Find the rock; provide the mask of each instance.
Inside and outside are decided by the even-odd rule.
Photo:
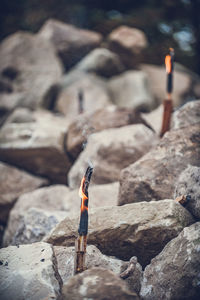
[[[143,273],[141,265],[138,263],[137,258],[138,257],[133,256],[130,260],[129,262],[123,263],[125,264],[121,267],[121,271],[120,278],[125,280],[127,285],[131,291],[136,291],[134,292],[139,293],[141,288],[141,282],[143,277]]]
[[[73,159],[76,159],[86,144],[88,137],[93,133],[101,131],[105,129],[112,128],[116,128],[132,124],[136,124],[141,123],[147,126],[149,126],[146,122],[140,115],[140,114],[131,108],[127,108],[119,107],[113,105],[105,108],[99,109],[92,113],[85,113],[78,116],[73,121],[69,126],[66,141],[66,147],[67,151]]]
[[[101,268],[92,268],[94,269],[87,270],[73,277],[63,286],[62,290],[62,294],[63,300],[68,300],[66,299],[75,300],[93,299],[98,300],[109,299],[122,300],[140,300],[136,293],[130,292],[127,288],[125,283],[120,279],[112,272],[108,270]]]
[[[51,222],[51,214],[52,212],[54,217],[54,211],[64,211],[65,216],[71,216],[74,214],[79,214],[80,209],[80,205],[79,188],[71,192],[66,186],[62,185],[56,185],[38,189],[32,192],[21,195],[15,204],[10,214],[7,227],[4,236],[4,246],[9,245],[12,241],[19,227],[21,228],[24,223],[24,217],[31,208],[35,208],[42,210],[41,215],[41,220],[44,220],[43,223],[49,221],[49,217]],[[119,186],[118,182],[110,184],[91,186],[90,189],[90,197],[89,208],[96,207],[117,205],[117,197]],[[33,221],[35,226],[37,226],[37,217],[36,215]],[[46,214],[43,210],[48,210]],[[35,209],[32,213],[35,214]],[[32,228],[34,226],[31,223]]]
[[[182,128],[199,123],[200,123],[200,100],[196,100],[198,101],[194,101],[186,103],[186,104],[179,109],[174,112],[172,120],[172,129],[177,129]]]
[[[0,163],[0,188],[1,192],[0,197],[0,222],[6,223],[9,213],[14,204],[18,197],[22,194],[33,190],[43,185],[45,185],[49,182],[45,179],[40,178],[29,174],[12,166],[10,166],[1,162]]]
[[[137,66],[141,59],[141,56],[142,50],[146,48],[148,44],[147,41],[145,34],[140,30],[133,28],[125,26],[120,26],[112,31],[108,37],[108,47],[113,51],[119,54],[119,55],[123,62],[128,68],[132,68],[136,66]]]
[[[92,244],[98,247],[101,252],[107,255],[111,255],[124,260],[129,260],[132,256],[136,256],[139,262],[142,266],[146,266],[154,256],[156,256],[171,239],[177,236],[184,227],[190,225],[194,220],[188,211],[178,203],[173,200],[163,200],[161,201],[143,202],[125,205],[120,207],[107,207],[90,210],[89,219],[89,225],[88,244]],[[79,221],[79,216],[72,218],[66,218],[58,224],[45,240],[53,245],[74,246],[74,240],[77,235],[77,228]]]
[[[142,282],[141,295],[142,299],[164,299],[168,300],[191,299],[198,299],[200,292],[199,276],[200,264],[200,257],[199,253],[200,245],[200,223],[196,223],[188,227],[187,227],[174,239],[167,244],[161,253],[152,260],[150,265],[147,266],[144,272],[144,277]]]
[[[93,112],[98,109],[105,107],[111,104],[110,98],[105,81],[94,75],[76,72],[65,76],[68,77],[72,76],[72,79],[68,78],[64,80],[68,81],[69,79],[69,83],[63,83],[63,87],[59,95],[55,105],[55,109],[60,112],[64,114],[68,119],[72,121],[79,113],[79,104],[78,95],[81,91],[83,95],[83,110],[86,112]]]
[[[189,164],[199,166],[200,147],[199,146],[199,125],[195,125],[182,129],[173,131],[166,133],[157,146],[135,163],[124,169],[120,175],[120,183],[119,200],[118,202],[120,205],[133,202],[157,200],[168,198],[173,198],[176,181],[180,174]]]
[[[65,212],[59,211],[50,211],[42,209],[36,208],[31,208],[28,210],[23,215],[19,215],[17,221],[15,219],[15,224],[16,226],[13,235],[9,235],[9,229],[5,232],[3,244],[4,246],[11,245],[15,245],[28,244],[38,242],[42,240],[57,224],[63,220],[66,216]]]
[[[163,105],[161,105],[152,111],[148,113],[142,113],[141,115],[142,119],[146,121],[154,130],[159,136],[160,133],[162,124],[163,112]]]
[[[14,300],[29,299],[37,300],[42,299],[58,299],[60,292],[60,277],[56,269],[55,259],[54,259],[52,247],[44,242],[40,243],[36,243],[29,245],[25,245],[17,247],[15,246],[11,246],[7,248],[0,249],[1,264],[0,267],[0,275],[1,279],[0,284],[0,299],[5,300],[16,299]]]
[[[136,109],[137,111],[141,111],[146,112],[152,110],[155,106],[155,102],[153,98],[149,88],[147,76],[144,72],[140,71],[127,71],[122,74],[117,76],[116,76],[109,81],[109,86],[113,103],[121,107],[127,107]]]
[[[40,175],[48,178],[55,183],[66,183],[67,173],[72,164],[64,151],[64,140],[68,124],[65,118],[54,115],[49,112],[41,110],[32,113],[35,119],[35,122],[15,123],[6,123],[2,128],[0,132],[0,152],[1,160],[15,165],[37,175]]]
[[[162,103],[163,101],[166,97],[166,71],[164,66],[160,67],[160,66],[149,65],[147,64],[143,64],[140,68],[142,71],[146,73],[148,79],[148,83],[151,89],[152,94],[158,104]],[[179,71],[176,71],[176,65],[175,67],[174,76],[174,80],[173,99],[173,103],[174,107],[180,106],[181,104],[185,103],[187,97],[187,93],[189,92],[191,85],[191,79],[189,75]]]
[[[99,46],[102,40],[101,34],[92,31],[80,29],[68,24],[59,21],[57,20],[51,19],[46,21],[46,22],[40,30],[38,34],[41,37],[51,42],[55,48],[57,53],[61,59],[66,69],[70,68],[89,52],[93,49]]]
[[[79,62],[75,67],[75,68],[85,72],[92,72],[104,77],[110,77],[118,74],[124,71],[125,70],[124,66],[120,60],[119,56],[108,49],[104,48],[97,48],[92,51]]]
[[[130,125],[119,128],[109,129],[90,135],[86,148],[80,155],[70,170],[68,177],[69,185],[72,189],[78,186],[88,164],[88,160],[90,160],[94,166],[94,170],[92,178],[92,183],[99,184],[107,183],[119,180],[120,171],[125,167],[137,160],[149,150],[156,143],[157,139],[153,132],[145,126],[141,124],[136,125]]]
[[[200,220],[200,171],[200,167],[190,166],[189,166],[183,171],[182,171],[178,179],[175,190],[174,197],[175,198],[182,195],[191,197],[190,198],[190,199],[186,205],[186,207],[194,217]]]
[[[4,77],[8,78],[11,83],[12,89],[12,94],[4,92],[1,94],[3,97],[2,103],[0,97],[0,107],[7,109],[13,108],[16,106],[23,106],[31,108],[35,108],[44,104],[44,97],[52,85],[56,84],[60,80],[62,73],[62,67],[59,60],[55,55],[53,46],[49,42],[38,36],[25,32],[18,32],[3,40],[0,46],[0,72]]]
[[[90,269],[94,267],[101,267],[114,272],[114,273],[119,275],[122,267],[126,268],[127,263],[113,257],[110,257],[102,254],[96,247],[92,245],[88,245],[87,247],[86,260],[86,269]],[[53,246],[54,250],[54,251],[57,262],[58,271],[62,279],[64,285],[74,274],[74,263],[75,251],[74,247]]]

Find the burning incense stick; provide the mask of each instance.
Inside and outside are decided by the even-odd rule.
[[[172,100],[173,82],[173,73],[174,53],[174,49],[172,48],[168,49],[170,50],[169,55],[168,54],[165,58],[165,62],[167,75],[167,83],[166,87],[167,93],[167,99],[164,100],[163,105],[164,108],[163,113],[162,129],[161,130],[160,137],[162,137],[170,128],[171,115],[173,107],[172,106]]]
[[[84,102],[83,104],[84,100],[84,96],[83,91],[81,88],[78,92],[78,110],[79,114],[82,114],[84,111],[84,107],[83,109]]]
[[[93,168],[89,166],[87,169],[85,174],[83,178],[82,179],[79,194],[81,198],[81,208],[80,221],[78,231],[79,235],[75,243],[75,248],[76,252],[75,259],[75,264],[74,273],[76,274],[81,272],[85,270],[85,258],[87,241],[88,225],[88,189],[93,170]]]

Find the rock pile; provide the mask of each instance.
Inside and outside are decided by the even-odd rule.
[[[173,100],[175,111],[172,116],[171,130],[159,139],[163,106],[160,105],[165,97],[165,71],[163,67],[141,64],[145,48],[148,44],[145,34],[137,29],[124,26],[115,29],[105,38],[98,33],[81,29],[55,20],[48,20],[36,34],[18,32],[6,38],[0,45],[0,244],[0,300],[43,299],[142,299],[146,300],[165,299],[198,299],[200,292],[199,278],[200,262],[200,133],[200,100],[186,102],[199,96],[196,87],[199,83],[198,77],[179,65],[175,75]],[[93,164],[94,170],[89,191],[89,226],[87,242],[86,269],[83,273],[74,275],[75,240],[77,236],[80,208],[79,188],[81,179],[88,164]]]

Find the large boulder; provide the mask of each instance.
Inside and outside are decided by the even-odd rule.
[[[174,239],[168,243],[160,254],[151,261],[151,264],[145,268],[140,296],[145,300],[163,299],[170,300],[176,300],[185,299],[183,300],[199,299],[200,291],[199,277],[200,263],[200,257],[199,253],[200,245],[200,223],[196,223],[188,227],[187,227]]]
[[[135,163],[121,171],[120,178],[119,205],[133,202],[157,200],[168,198],[173,198],[176,181],[182,171],[190,164],[194,166],[200,166],[200,161],[199,159],[200,155],[199,124],[191,126],[182,129],[176,130],[166,133],[157,146]]]
[[[67,187],[63,185],[55,185],[47,187],[41,188],[29,193],[26,193],[19,197],[11,211],[9,218],[7,227],[4,236],[4,247],[15,241],[13,238],[19,232],[19,228],[24,228],[27,224],[31,229],[32,232],[34,227],[37,227],[38,218],[41,219],[40,225],[42,226],[36,238],[41,238],[41,234],[45,235],[50,228],[45,223],[50,222],[54,226],[56,220],[63,216],[58,212],[55,216],[55,211],[63,211],[64,216],[71,216],[74,214],[78,214],[80,210],[80,204],[79,189],[71,190]],[[94,185],[90,187],[90,197],[89,208],[107,206],[112,206],[117,205],[117,198],[119,186],[118,182],[114,183],[102,185]],[[39,209],[37,217],[37,210],[30,210],[33,208]],[[35,219],[29,221],[29,216],[30,216]],[[44,210],[48,210],[46,214]],[[22,230],[19,234],[23,234]],[[28,238],[26,238],[27,242]]]
[[[29,244],[41,241],[57,224],[63,220],[66,216],[65,212],[61,211],[48,211],[47,209],[31,208],[23,214],[19,215],[17,221],[15,219],[15,226],[14,231],[12,236],[10,230],[10,228],[6,229],[3,240],[3,246],[14,245]]]
[[[35,300],[52,299],[59,299],[61,279],[57,271],[55,260],[51,246],[42,242],[28,245],[23,245],[18,247],[14,246],[11,246],[7,248],[0,249],[0,299],[5,300],[16,299],[14,300],[31,299]]]
[[[33,173],[39,175],[49,178],[52,182],[59,183],[67,183],[67,173],[71,165],[70,160],[65,153],[64,148],[64,141],[68,124],[65,118],[51,114],[52,113],[41,110],[33,113],[32,114],[36,120],[32,122],[18,123],[11,122],[6,123],[2,128],[0,132],[0,152],[1,160],[15,165]]]
[[[73,277],[63,286],[62,290],[62,294],[63,300],[78,300],[76,299],[83,300],[87,299],[104,300],[104,299],[111,300],[140,300],[136,293],[130,292],[127,288],[125,283],[111,271],[101,268],[92,268],[81,273]]]
[[[127,71],[122,74],[114,77],[109,81],[109,85],[111,96],[113,103],[121,107],[127,107],[136,109],[138,111],[142,111],[144,112],[152,110],[156,104],[151,92],[148,82],[148,77],[144,72],[140,71]]]
[[[104,255],[93,245],[89,245],[87,246],[86,255],[86,269],[90,269],[94,267],[101,267],[114,272],[114,273],[119,275],[121,271],[122,267],[126,268],[127,263],[119,259],[112,257]],[[58,270],[64,285],[74,274],[74,268],[75,252],[75,248],[73,247],[55,246],[53,247],[57,263]]]
[[[147,39],[145,35],[141,30],[134,28],[133,28],[126,26],[120,26],[112,31],[109,35],[108,38],[108,47],[113,51],[119,54],[119,55],[123,62],[128,68],[132,68],[137,66],[141,59],[142,50],[146,48],[148,44]]]
[[[200,167],[190,166],[190,165],[183,171],[182,171],[177,181],[176,187],[175,189],[174,198],[181,196],[189,197],[189,200],[187,204],[186,202],[186,207],[194,217],[200,220]]]
[[[184,227],[192,224],[194,220],[188,211],[178,203],[173,200],[161,200],[163,201],[142,202],[121,206],[101,208],[94,210],[90,210],[89,221],[88,243],[95,245],[99,248],[101,252],[107,255],[113,255],[124,260],[129,260],[133,255],[137,257],[139,262],[142,266],[146,266],[154,256],[156,256],[171,239],[177,236]],[[79,216],[72,218],[67,218],[60,222],[45,240],[54,245],[58,245],[69,246],[74,245],[74,241],[77,234],[77,229],[79,221]]]
[[[165,98],[166,98],[166,71],[164,66],[158,66],[143,64],[145,65],[141,65],[140,69],[145,73],[148,79],[148,83],[150,87],[153,96],[158,104],[162,103]],[[174,83],[173,96],[172,94],[173,99],[173,103],[174,107],[180,106],[182,104],[187,100],[187,94],[190,90],[191,86],[191,78],[189,75],[179,71],[176,71],[176,67],[175,66],[174,77]]]
[[[0,95],[0,107],[8,110],[16,106],[24,106],[34,108],[44,104],[45,96],[49,89],[60,80],[62,73],[62,69],[60,61],[55,55],[53,46],[46,40],[30,33],[22,32],[18,32],[4,39],[0,46],[0,73],[3,77],[8,79],[12,87],[12,91],[10,92],[3,91]],[[2,103],[1,102],[1,96],[3,96]]]
[[[43,25],[38,34],[41,37],[51,42],[55,48],[57,53],[61,59],[66,69],[70,68],[75,64],[84,56],[93,49],[99,46],[102,40],[102,36],[98,33],[93,31],[85,30],[77,28],[75,26],[67,24],[57,20],[50,19]]]
[[[106,83],[104,80],[97,76],[92,74],[86,74],[80,71],[80,72],[75,71],[70,73],[63,79],[63,83],[61,85],[61,90],[55,104],[55,109],[60,112],[64,114],[70,121],[79,114],[79,94],[82,93],[83,101],[83,111],[89,112],[93,112],[98,109],[112,104],[111,102]]]
[[[97,48],[92,51],[78,63],[75,67],[75,68],[85,72],[92,72],[104,77],[110,77],[118,74],[124,71],[125,70],[124,66],[120,60],[119,56],[108,49],[104,48]]]
[[[90,135],[86,148],[80,155],[70,170],[68,178],[69,184],[70,187],[74,188],[78,186],[81,179],[88,164],[88,159],[91,160],[94,167],[94,172],[92,178],[92,182],[97,184],[110,183],[108,182],[118,181],[120,172],[124,167],[129,165],[137,160],[149,150],[156,143],[157,139],[152,130],[141,124],[136,124],[122,127],[120,128],[109,129]]]
[[[0,191],[1,189],[0,198],[0,222],[6,223],[9,213],[17,199],[20,196],[24,193],[31,191],[43,185],[45,185],[49,182],[45,179],[39,178],[27,173],[12,166],[10,166],[4,163],[0,162]]]
[[[197,101],[192,101],[187,103],[179,109],[174,112],[172,120],[172,129],[178,129],[190,126],[195,124],[200,123],[200,100],[195,100]]]
[[[86,144],[88,137],[93,133],[101,131],[105,129],[112,128],[116,128],[132,124],[137,124],[142,123],[149,126],[146,122],[141,116],[138,112],[131,108],[118,107],[118,106],[113,105],[105,108],[99,109],[92,113],[85,113],[80,115],[76,118],[74,120],[69,126],[66,141],[66,148],[68,153],[75,159],[76,159]]]

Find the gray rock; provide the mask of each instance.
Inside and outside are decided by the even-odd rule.
[[[137,160],[156,144],[157,138],[153,132],[145,126],[141,124],[124,126],[120,128],[109,129],[90,135],[86,148],[80,155],[70,170],[68,177],[69,185],[70,187],[74,188],[78,186],[90,159],[94,167],[94,170],[92,178],[92,182],[96,184],[100,184],[112,182],[119,180],[120,171],[124,168]]]
[[[140,30],[139,29],[133,28],[126,26],[120,26],[112,31],[109,35],[108,38],[108,47],[113,51],[119,54],[119,55],[123,62],[128,68],[132,68],[137,66],[141,59],[142,50],[146,48],[148,44],[147,39],[144,33]]]
[[[182,299],[186,300],[198,299],[200,294],[200,257],[199,253],[200,249],[200,223],[196,223],[188,227],[187,227],[174,239],[168,243],[160,254],[152,260],[150,265],[147,266],[144,272],[144,277],[142,282],[141,295],[142,299],[149,300],[159,299],[172,300],[177,300]]]
[[[64,117],[54,115],[46,111],[43,110],[32,113],[36,121],[21,123],[6,123],[2,128],[0,132],[0,152],[1,160],[17,166],[33,173],[37,175],[41,175],[48,178],[55,183],[66,183],[67,179],[67,173],[71,165],[70,160],[65,153],[64,148],[64,143],[65,135],[67,131],[68,123]]]
[[[31,191],[43,185],[45,185],[49,182],[45,179],[39,178],[27,173],[12,166],[10,166],[1,162],[0,163],[0,191],[1,189],[0,198],[0,222],[6,223],[9,213],[17,199],[21,194]]]
[[[113,103],[121,107],[127,107],[136,109],[137,111],[141,111],[146,112],[151,110],[155,108],[156,104],[152,96],[151,91],[149,87],[147,75],[141,71],[127,71],[122,74],[117,76],[116,76],[109,81],[109,86],[112,99]]]
[[[37,208],[30,208],[27,212],[22,215],[19,215],[17,220],[15,220],[15,229],[12,236],[10,233],[10,229],[6,230],[3,242],[4,246],[11,245],[15,245],[28,244],[38,242],[42,240],[57,224],[63,220],[66,216],[65,212],[59,211],[52,211],[44,210]]]
[[[186,103],[186,104],[179,109],[175,111],[174,115],[173,113],[172,124],[172,129],[178,129],[182,128],[199,123],[200,123],[200,100],[196,100],[198,101],[194,101]]]
[[[58,299],[60,292],[60,286],[61,280],[56,268],[55,260],[53,254],[52,246],[42,242],[43,243],[36,243],[29,245],[23,245],[18,247],[14,246],[11,246],[7,248],[0,249],[0,257],[1,261],[0,270],[0,298],[3,300],[8,300],[13,299],[17,300],[28,299],[36,300],[51,299]]]
[[[86,258],[86,269],[90,269],[94,267],[101,267],[114,272],[114,273],[119,275],[122,268],[126,268],[127,263],[121,260],[111,257],[102,254],[96,247],[92,245],[88,245],[87,247]],[[75,252],[75,248],[73,247],[54,246],[54,251],[57,262],[58,271],[62,279],[64,285],[74,274],[74,264]]]
[[[160,133],[162,124],[163,112],[163,105],[161,105],[152,111],[148,113],[142,113],[141,115],[142,119],[144,119],[153,129],[159,136]]]
[[[200,220],[200,167],[190,166],[188,166],[180,175],[177,182],[175,190],[174,197],[175,198],[182,195],[191,197],[190,198],[190,199],[186,205],[186,207],[194,217]]]
[[[106,82],[98,76],[75,71],[68,74],[63,80],[61,84],[61,91],[56,101],[55,108],[58,111],[64,114],[68,119],[72,121],[79,113],[79,106],[78,95],[80,91],[83,93],[83,110],[86,112],[93,112],[98,109],[105,107],[112,104],[110,98],[107,87]]]
[[[164,66],[161,66],[163,67],[146,64],[144,64],[140,66],[140,68],[144,73],[146,73],[148,79],[148,83],[150,87],[152,94],[156,101],[158,105],[161,104],[166,97],[166,71]],[[174,76],[174,83],[173,96],[172,94],[173,99],[173,103],[174,107],[180,106],[181,104],[185,103],[185,102],[187,98],[186,94],[190,91],[191,85],[191,78],[189,75],[179,71],[177,70],[176,72],[176,67],[175,65]]]
[[[4,246],[9,245],[12,241],[19,227],[23,227],[24,222],[24,217],[31,208],[35,208],[42,210],[40,214],[44,224],[50,219],[51,221],[51,214],[56,217],[54,214],[55,211],[63,211],[64,216],[71,216],[74,214],[79,214],[80,210],[80,204],[79,189],[73,190],[73,191],[63,185],[55,185],[47,187],[41,188],[29,193],[24,194],[20,196],[11,211],[8,222],[6,230],[4,236]],[[90,187],[90,195],[89,208],[96,207],[117,205],[117,197],[119,186],[119,182],[103,185],[95,185]],[[35,211],[32,211],[34,217],[33,224],[30,226],[37,226],[37,215],[34,214]],[[47,232],[47,231],[40,229],[44,236]],[[46,214],[43,210],[48,210]],[[19,233],[23,235],[23,232]],[[28,219],[28,223],[30,222]]]
[[[168,198],[173,198],[176,181],[181,172],[190,164],[198,167],[200,163],[199,158],[200,154],[199,135],[199,125],[195,125],[182,129],[176,130],[166,133],[157,146],[135,163],[121,171],[120,179],[119,204],[123,204],[142,201],[158,200]]]
[[[63,300],[68,300],[66,299],[75,300],[80,300],[89,299],[102,300],[106,299],[111,300],[111,299],[120,300],[140,300],[136,293],[130,292],[127,288],[125,283],[120,279],[112,272],[108,270],[101,268],[92,268],[94,269],[87,270],[73,277],[63,286],[62,290],[62,294]]]
[[[124,67],[118,55],[105,48],[97,48],[92,51],[79,62],[75,67],[75,68],[85,72],[92,72],[105,77],[110,77],[118,74],[124,71]]]
[[[192,224],[194,220],[188,211],[178,203],[173,200],[163,200],[161,201],[143,202],[126,205],[119,207],[111,207],[101,208],[94,210],[90,210],[89,219],[89,225],[88,244],[92,244],[97,246],[101,252],[107,255],[112,255],[124,260],[129,260],[132,256],[136,256],[139,262],[142,266],[146,266],[154,256],[156,256],[171,239],[177,236],[184,227]],[[66,218],[58,224],[45,240],[54,245],[72,246],[77,235],[77,230],[79,222],[79,216],[74,218]]]
[[[66,148],[68,153],[75,159],[76,159],[86,144],[88,137],[93,133],[101,131],[105,129],[112,128],[117,128],[128,125],[133,124],[143,124],[149,127],[147,123],[144,118],[142,118],[140,114],[131,108],[118,107],[118,106],[113,105],[97,110],[92,113],[86,113],[82,114],[75,118],[73,122],[69,125],[66,142]]]
[[[4,74],[4,76],[8,77],[12,86],[12,94],[8,93],[3,93],[3,103],[0,98],[0,107],[8,110],[11,108],[10,99],[12,96],[12,108],[16,106],[24,106],[34,108],[44,104],[44,97],[52,85],[56,84],[60,80],[62,73],[62,67],[59,60],[55,55],[53,46],[49,42],[38,36],[25,32],[18,32],[3,40],[0,46],[0,72]]]
[[[51,19],[46,21],[46,22],[40,30],[38,34],[41,37],[51,42],[53,45],[57,53],[61,59],[66,69],[68,69],[76,63],[84,56],[93,49],[99,46],[101,42],[102,38],[101,34],[92,31],[80,29],[73,26],[54,19]]]

